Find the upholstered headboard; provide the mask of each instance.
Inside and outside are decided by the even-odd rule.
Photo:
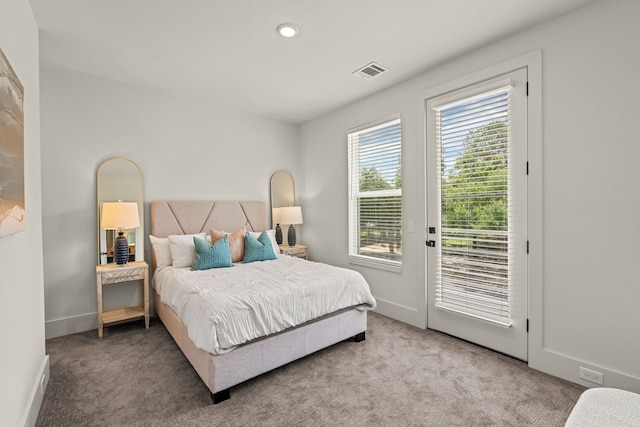
[[[245,225],[249,231],[262,231],[267,228],[266,209],[265,203],[261,201],[152,201],[150,206],[151,218],[151,235],[158,237],[166,237],[170,235],[193,234],[204,232],[208,234],[211,228],[232,232]]]

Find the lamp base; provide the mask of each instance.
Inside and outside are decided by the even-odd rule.
[[[275,238],[278,245],[282,244],[283,240],[283,237],[281,228],[279,224],[277,224],[275,230]]]
[[[126,237],[124,236],[123,232],[118,232],[118,235],[114,243],[114,260],[117,265],[123,265],[127,263],[129,256],[128,241]]]
[[[295,246],[296,242],[296,234],[294,225],[290,225],[288,229],[288,242],[289,246]]]

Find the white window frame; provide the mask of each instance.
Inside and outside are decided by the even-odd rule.
[[[400,232],[402,236],[402,188],[360,192],[360,176],[359,151],[356,146],[357,142],[357,135],[397,123],[402,127],[401,118],[399,114],[355,128],[349,129],[348,134],[348,238],[348,263],[400,273],[402,272],[402,254],[399,261],[386,259],[367,255],[361,255],[359,245],[360,223],[358,208],[358,203],[361,198],[368,197],[401,196],[401,208],[399,222]],[[400,139],[400,153],[402,149],[402,143]]]

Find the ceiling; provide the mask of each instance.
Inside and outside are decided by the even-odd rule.
[[[193,99],[235,111],[259,115],[293,123],[300,123],[399,82],[446,61],[592,2],[587,0],[184,0],[30,0],[40,32],[40,61],[97,77],[152,88],[170,95]],[[387,67],[389,71],[369,80],[354,76],[352,72],[372,61]],[[301,34],[295,39],[284,39],[275,32],[276,26],[284,22],[296,23]]]

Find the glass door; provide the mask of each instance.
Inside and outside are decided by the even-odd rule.
[[[428,242],[427,261],[427,326],[496,350],[523,360],[527,360],[527,213],[526,68],[430,99],[425,102],[427,118],[427,205]]]

